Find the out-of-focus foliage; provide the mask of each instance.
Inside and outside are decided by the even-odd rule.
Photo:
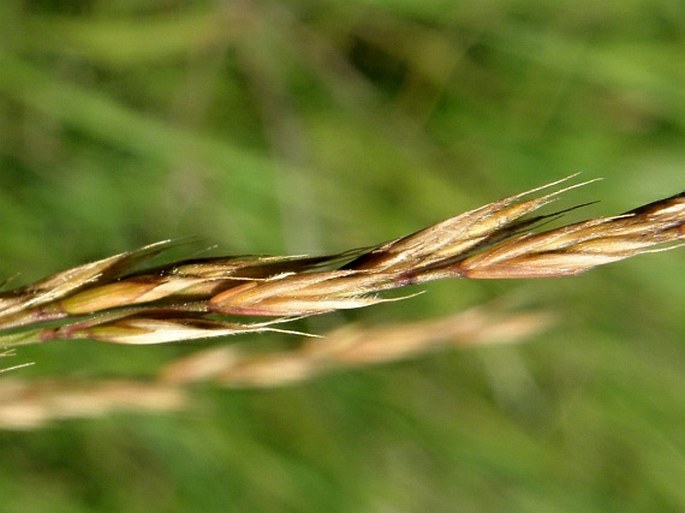
[[[573,201],[602,200],[583,214],[614,213],[682,190],[685,155],[685,4],[676,0],[633,0],[625,2],[490,0],[481,2],[398,0],[306,1],[4,0],[0,8],[0,271],[16,283],[161,239],[199,236],[198,251],[216,243],[221,253],[323,253],[388,239],[467,209],[580,170],[608,179],[574,195]],[[685,508],[685,377],[685,285],[682,249],[551,282],[446,282],[425,287],[430,292],[412,300],[314,320],[305,327],[318,332],[362,317],[366,322],[414,319],[455,311],[512,292],[561,313],[565,324],[524,346],[474,348],[375,369],[352,371],[283,389],[254,391],[207,390],[193,411],[161,417],[123,416],[65,423],[31,433],[0,433],[0,511],[289,511],[293,512],[428,511],[594,512],[681,511]],[[15,371],[15,377],[46,375],[86,381],[95,377],[152,375],[169,358],[198,349],[200,342],[153,348],[106,346],[81,341],[25,348],[2,365],[36,360],[34,368]],[[255,349],[289,344],[288,337],[254,337]]]

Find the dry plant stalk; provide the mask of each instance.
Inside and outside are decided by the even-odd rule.
[[[377,295],[382,291],[443,278],[499,279],[504,278],[546,278],[578,274],[597,266],[631,257],[685,239],[685,192],[616,216],[598,218],[546,231],[534,231],[541,222],[560,214],[529,216],[557,199],[560,194],[588,183],[575,184],[537,197],[533,194],[558,185],[570,177],[484,206],[449,219],[415,233],[368,249],[356,249],[341,254],[318,257],[286,256],[252,256],[209,258],[181,261],[142,271],[131,271],[132,267],[172,245],[168,240],[67,270],[35,283],[0,294],[0,343],[15,345],[61,339],[82,338],[128,344],[152,344],[249,332],[284,331],[274,325],[297,318],[343,309],[357,308],[391,300]],[[243,322],[233,319],[247,316],[264,316],[272,319],[265,322]]]
[[[189,397],[191,385],[198,382],[210,383],[223,387],[276,387],[305,381],[336,370],[383,363],[406,358],[429,351],[471,345],[518,342],[537,333],[549,325],[552,319],[548,313],[510,312],[490,306],[480,306],[455,315],[421,321],[399,323],[369,328],[353,325],[336,330],[322,338],[307,338],[295,349],[256,355],[246,343],[207,349],[175,360],[164,366],[154,380],[97,380],[89,382],[78,382],[50,379],[23,381],[17,378],[0,380],[0,429],[23,430],[40,428],[53,421],[71,418],[101,417],[114,412],[159,413],[170,412],[188,408],[197,403]]]

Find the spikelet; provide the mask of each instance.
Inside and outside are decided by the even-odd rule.
[[[512,312],[493,306],[480,306],[459,314],[425,320],[368,327],[353,325],[336,330],[319,339],[305,339],[293,349],[263,354],[255,353],[247,342],[202,350],[174,360],[164,366],[153,379],[97,379],[86,382],[61,379],[22,380],[15,377],[0,379],[0,430],[23,430],[36,429],[63,419],[100,417],[121,411],[151,414],[170,413],[192,406],[192,384],[202,382],[230,388],[284,386],[316,378],[327,373],[399,360],[442,349],[486,344],[519,342],[531,337],[547,327],[553,319],[549,314],[542,312]],[[140,321],[140,334],[150,330],[154,334],[167,333],[169,328]],[[125,342],[132,343],[133,332],[121,332]],[[192,331],[181,335],[193,337]],[[0,357],[13,355],[4,351]]]
[[[228,321],[223,316],[267,316],[276,324],[297,317],[316,315],[336,310],[364,307],[390,300],[379,295],[382,291],[443,278],[499,279],[512,278],[546,278],[572,275],[660,248],[672,248],[685,238],[685,196],[684,192],[616,216],[598,218],[544,231],[534,229],[542,220],[562,214],[531,215],[559,198],[561,194],[591,182],[567,186],[540,196],[534,194],[567,181],[574,176],[466,212],[409,235],[373,247],[318,257],[296,256],[251,256],[210,258],[182,261],[131,273],[131,267],[167,248],[172,243],[165,241],[68,270],[28,286],[0,294],[0,344],[17,344],[65,338],[90,338],[118,343],[159,343],[273,329],[263,324]],[[57,327],[42,327],[46,322],[57,323]]]

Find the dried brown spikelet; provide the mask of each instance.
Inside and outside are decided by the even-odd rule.
[[[55,421],[66,419],[99,417],[122,411],[152,414],[171,412],[190,407],[190,383],[207,382],[226,387],[275,387],[300,382],[334,371],[378,364],[412,357],[434,350],[467,345],[477,345],[501,342],[517,342],[534,335],[547,327],[552,320],[551,316],[543,312],[507,312],[491,306],[473,308],[460,314],[426,320],[377,326],[371,328],[355,325],[336,330],[321,339],[304,341],[295,349],[263,354],[256,353],[246,343],[203,350],[175,360],[163,367],[156,379],[140,380],[93,380],[86,382],[51,379],[24,381],[14,378],[0,380],[0,429],[13,430],[37,429]],[[168,331],[161,319],[158,326],[151,321],[138,320],[141,331],[136,333],[121,331],[126,343],[132,343],[131,335],[137,336],[150,329],[164,333]],[[12,353],[2,352],[0,356],[11,356]]]
[[[481,306],[453,315],[420,321],[389,324],[371,328],[358,325],[350,325],[334,331],[321,338],[305,341],[296,349],[257,355],[241,345],[224,346],[201,351],[175,361],[163,368],[159,377],[165,382],[182,383],[209,381],[225,386],[273,387],[303,381],[334,370],[373,365],[409,358],[432,351],[452,347],[521,341],[547,328],[554,320],[554,316],[544,312],[505,312],[490,306]]]
[[[455,265],[456,273],[469,278],[527,278],[550,277],[579,274],[597,266],[625,259],[642,253],[650,247],[684,239],[683,228],[685,224],[685,194],[679,194],[615,217],[604,218],[583,222],[537,234],[526,234],[514,237]]]
[[[390,300],[377,296],[381,292],[411,284],[446,278],[502,279],[507,278],[547,278],[578,274],[593,267],[635,256],[685,239],[685,198],[682,193],[641,207],[618,216],[597,218],[545,231],[534,231],[536,223],[563,213],[531,216],[536,210],[558,199],[561,194],[590,182],[575,184],[537,197],[525,198],[546,188],[558,186],[571,177],[484,206],[375,247],[319,257],[293,256],[252,256],[209,258],[180,261],[147,270],[130,272],[131,266],[165,249],[171,243],[161,242],[60,273],[37,283],[0,295],[0,330],[24,327],[35,330],[28,335],[0,334],[0,342],[17,343],[75,337],[87,337],[121,343],[155,343],[264,330],[262,325],[228,322],[216,317],[228,315],[273,317],[275,322],[342,309],[358,308]],[[61,326],[42,328],[43,323],[58,321]]]
[[[0,429],[22,430],[39,428],[52,421],[64,419],[98,417],[117,411],[135,411],[149,413],[175,411],[185,407],[187,403],[185,392],[177,387],[159,383],[138,382],[129,380],[102,381],[93,383],[78,384],[55,380],[46,380],[30,382],[13,379],[0,380]]]

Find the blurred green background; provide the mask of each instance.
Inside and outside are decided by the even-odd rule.
[[[499,198],[579,171],[605,180],[568,196],[566,204],[602,199],[571,218],[620,212],[682,190],[685,158],[685,3],[679,0],[565,1],[352,0],[346,1],[3,0],[0,5],[0,274],[22,283],[87,260],[99,258],[160,239],[199,236],[198,250],[216,244],[215,253],[325,253],[379,242]],[[524,345],[467,349],[371,369],[345,371],[301,385],[269,390],[199,390],[193,411],[165,416],[120,414],[97,420],[74,420],[26,433],[0,432],[0,512],[371,512],[679,512],[685,510],[685,252],[678,251],[641,257],[571,278],[545,281],[447,282],[421,287],[429,292],[408,301],[314,319],[306,327],[318,332],[358,319],[369,324],[427,318],[514,294],[560,314],[562,324]],[[13,377],[62,376],[86,381],[100,377],[150,377],[162,362],[209,345],[201,342],[148,348],[65,342],[21,349],[15,363],[32,359],[37,365]],[[291,344],[289,337],[252,337],[256,346]]]

